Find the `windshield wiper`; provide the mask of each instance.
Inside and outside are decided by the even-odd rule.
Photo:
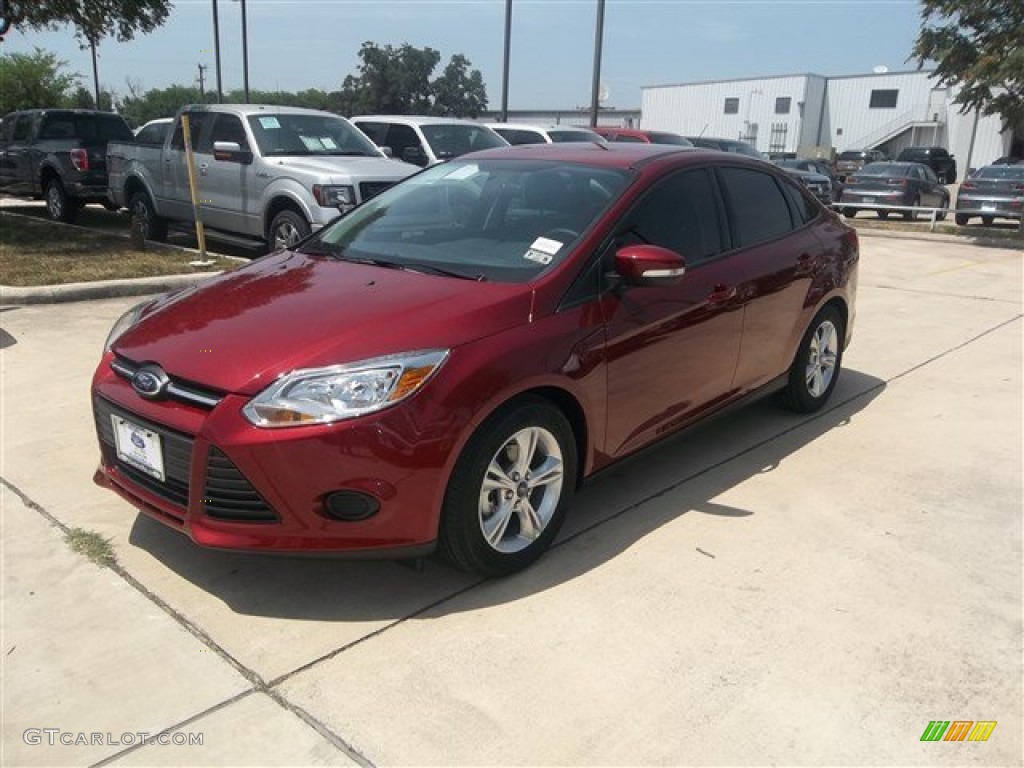
[[[451,277],[459,279],[481,282],[486,281],[486,277],[482,274],[472,275],[454,271],[428,264],[413,262],[398,261],[380,258],[359,257],[345,256],[338,252],[337,257],[348,262],[375,266],[390,269]]]

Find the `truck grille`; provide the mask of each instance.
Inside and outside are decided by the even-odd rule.
[[[392,186],[393,182],[361,182],[359,186],[361,200],[364,202],[374,197]]]

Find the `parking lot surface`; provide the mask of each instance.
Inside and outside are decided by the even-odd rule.
[[[394,563],[259,557],[202,550],[90,482],[98,454],[89,404],[89,380],[109,326],[136,298],[2,309],[2,437],[3,765],[698,764],[1020,765],[1022,761],[1022,251],[874,237],[863,238],[857,325],[839,386],[827,411],[801,418],[762,402],[694,429],[609,470],[581,491],[557,545],[535,567],[505,580],[480,581],[430,559],[421,573]],[[63,530],[77,526],[109,537],[120,566],[103,570],[63,544]],[[921,742],[923,731],[933,721],[997,721],[986,742]],[[166,733],[166,743],[141,743],[140,733]]]

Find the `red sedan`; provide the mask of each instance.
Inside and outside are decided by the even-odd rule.
[[[598,470],[729,405],[776,391],[787,406],[806,413],[822,407],[834,389],[854,321],[858,246],[856,233],[778,168],[737,155],[657,145],[546,145],[485,151],[425,170],[362,205],[303,242],[193,288],[145,302],[124,315],[112,330],[93,382],[93,405],[102,458],[97,480],[201,545],[232,549],[341,552],[388,557],[418,556],[436,549],[461,568],[488,574],[507,574],[531,563],[551,544],[579,483]]]

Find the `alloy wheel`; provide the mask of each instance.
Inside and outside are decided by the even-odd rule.
[[[815,398],[821,397],[828,389],[836,370],[839,346],[838,334],[835,326],[830,320],[826,320],[819,325],[810,341],[809,351],[805,375],[808,393]]]

